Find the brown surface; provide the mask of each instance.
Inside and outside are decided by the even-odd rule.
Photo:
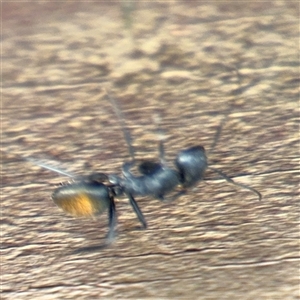
[[[299,4],[280,2],[245,4],[204,4],[192,2],[184,4],[174,2],[170,4],[139,4],[122,16],[121,5],[51,3],[47,4],[3,3],[3,50],[2,147],[5,152],[3,156],[1,237],[2,241],[1,277],[2,299],[72,299],[113,298],[252,299],[299,299],[299,165],[298,98]],[[107,231],[105,215],[97,220],[73,219],[60,212],[49,198],[56,184],[66,179],[16,158],[15,154],[50,159],[61,163],[60,167],[79,174],[94,170],[120,173],[121,163],[129,157],[117,121],[102,89],[104,82],[110,82],[135,140],[134,144],[140,157],[157,156],[155,129],[152,119],[158,112],[163,117],[162,125],[167,134],[167,155],[170,161],[180,149],[193,144],[211,145],[215,131],[227,110],[229,116],[210,161],[238,181],[256,187],[263,195],[263,202],[258,202],[255,195],[217,180],[202,183],[174,203],[164,204],[150,198],[137,199],[150,226],[145,232],[138,229],[139,224],[125,199],[118,199],[118,238],[110,248],[82,251],[83,247],[102,246]],[[217,177],[208,172],[207,178]]]

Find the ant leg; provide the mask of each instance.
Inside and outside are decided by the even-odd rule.
[[[240,183],[236,183],[236,182],[221,171],[217,169],[212,167],[207,167],[210,169],[215,172],[221,176],[228,182],[234,185],[239,186],[243,188],[247,189],[253,192],[258,196],[260,202],[262,198],[262,194],[255,189],[247,185],[245,185]]]
[[[114,239],[115,235],[116,217],[116,212],[114,198],[112,197],[110,197],[109,208],[108,214],[109,220],[109,231],[107,236],[108,242],[109,243],[111,243]]]
[[[183,195],[184,195],[188,192],[186,190],[182,190],[178,192],[175,195],[170,198],[165,199],[163,196],[158,196],[157,198],[161,201],[166,203],[170,203],[176,200]]]
[[[179,191],[172,199],[172,201],[173,201],[182,196],[183,195],[184,195],[188,192],[185,190],[181,190],[183,191]]]
[[[127,162],[123,163],[122,170],[122,172],[124,176],[125,177],[127,178],[132,177],[132,172],[131,174],[130,169],[135,165],[135,161],[130,161],[132,162]]]
[[[114,98],[105,90],[105,91],[114,110],[119,122],[119,124],[123,133],[128,149],[129,154],[133,161],[135,160],[134,153],[134,149],[132,145],[132,139],[130,134],[125,125],[124,118],[122,114],[122,113],[118,107]]]
[[[230,113],[235,104],[234,102],[225,112],[225,115],[223,119],[220,123],[216,132],[212,143],[208,153],[210,154],[213,152],[216,145],[219,140],[222,129],[229,116]],[[237,90],[241,90],[242,88],[241,81],[242,77],[240,73],[238,68],[234,66],[232,67],[227,66],[232,70],[230,71],[232,71],[236,73],[238,83],[238,87]]]
[[[215,147],[219,140],[221,133],[222,130],[224,125],[228,118],[228,113],[227,113],[220,123],[216,132],[213,140],[212,145],[211,145],[208,153],[211,154],[214,150]]]
[[[27,158],[22,158],[26,161],[31,162],[31,163],[44,169],[52,171],[62,175],[65,176],[72,178],[75,178],[75,176],[71,174],[61,170],[55,167],[53,167],[42,162],[29,157]]]
[[[147,223],[137,203],[133,197],[130,193],[126,193],[127,197],[128,196],[130,203],[134,210],[139,220],[143,226],[143,228],[147,228]]]
[[[163,140],[160,140],[159,143],[159,157],[162,164],[166,163],[165,162],[165,154]]]
[[[155,130],[158,137],[158,147],[159,157],[161,164],[165,164],[165,153],[164,146],[165,134],[164,132],[160,126],[160,117],[161,116],[157,115],[153,117],[154,124],[155,122],[156,124],[156,130]]]

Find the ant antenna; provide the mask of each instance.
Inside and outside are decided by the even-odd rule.
[[[209,169],[213,171],[218,174],[228,182],[232,184],[249,190],[258,195],[259,201],[261,201],[262,197],[261,193],[259,192],[255,189],[247,185],[246,185],[239,183],[236,182],[221,171],[218,169],[208,166],[208,170]]]
[[[134,153],[134,149],[132,145],[132,139],[130,134],[126,127],[123,115],[116,103],[115,99],[108,93],[106,89],[104,89],[114,110],[115,114],[116,114],[121,128],[127,145],[130,156],[134,162],[135,158]]]
[[[247,185],[241,184],[236,182],[221,171],[219,169],[208,166],[208,170],[209,169],[218,174],[224,179],[228,182],[232,184],[249,190],[258,195],[259,201],[261,201],[262,197],[261,193],[259,192],[255,189]],[[213,152],[216,145],[219,140],[221,133],[223,127],[228,118],[229,112],[227,112],[225,116],[221,122],[215,134],[213,142],[210,148],[209,153],[210,154]]]

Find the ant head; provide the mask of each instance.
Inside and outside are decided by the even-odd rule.
[[[189,148],[179,152],[175,161],[176,166],[179,171],[180,177],[180,181],[184,188],[190,187],[194,185],[203,178],[205,171],[207,167],[207,159],[204,147],[200,146],[195,146],[190,148]]]

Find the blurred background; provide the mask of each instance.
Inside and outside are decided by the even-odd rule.
[[[2,133],[1,262],[2,299],[46,299],[139,298],[159,299],[299,299],[299,206],[297,200],[299,181],[299,3],[283,1],[238,3],[232,2],[180,1],[156,2],[130,1],[110,2],[26,2],[2,3]],[[209,151],[221,122],[227,116],[217,144],[209,155],[209,162],[237,181],[254,187],[262,193],[264,199],[259,203],[255,195],[230,185],[208,172],[206,180],[174,203],[162,203],[149,197],[137,199],[150,227],[140,231],[139,224],[126,199],[117,199],[118,233],[116,241],[108,248],[96,247],[104,243],[108,219],[105,214],[94,220],[74,219],[63,214],[51,201],[51,194],[60,182],[69,180],[25,161],[27,156],[52,161],[64,170],[83,175],[95,171],[120,174],[122,163],[130,157],[117,119],[106,95],[106,88],[116,100],[133,138],[137,158],[157,158],[157,119],[165,134],[166,157],[171,166],[177,152],[191,145],[203,145]],[[94,251],[82,251],[86,247],[92,247]]]

